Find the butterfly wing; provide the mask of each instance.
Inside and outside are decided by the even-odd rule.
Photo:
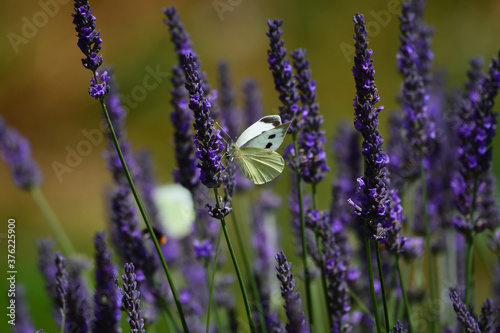
[[[237,147],[242,147],[246,143],[252,139],[267,131],[277,127],[282,124],[281,119],[279,115],[272,115],[270,116],[266,116],[260,119],[256,122],[250,126],[241,134],[236,142]]]
[[[234,160],[246,178],[258,185],[266,183],[277,177],[284,170],[284,161],[281,155],[274,151],[267,149],[246,147],[241,149],[239,153],[236,155]]]
[[[282,143],[290,125],[290,122],[283,124],[269,130],[265,131],[243,144],[241,148],[245,147],[252,148],[256,148],[267,149],[275,151],[279,148]]]

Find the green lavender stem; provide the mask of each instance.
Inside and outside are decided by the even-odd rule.
[[[32,187],[29,191],[48,222],[62,248],[67,255],[75,254],[74,248],[69,238],[62,227],[62,226],[42,192],[40,187]]]
[[[220,221],[228,247],[233,263],[237,276],[243,298],[248,319],[250,331],[254,333],[255,331],[252,315],[244,283],[240,269],[237,260],[230,238],[227,229],[226,222],[223,216]],[[217,208],[221,209],[221,206],[217,187],[214,187],[214,193],[216,200]]]
[[[472,290],[471,282],[472,278],[472,270],[473,252],[473,248],[474,234],[473,234],[466,237],[466,278],[465,285],[466,283],[465,296],[465,304],[469,309],[472,304],[471,296]],[[476,207],[477,187],[478,176],[474,176],[474,180],[473,195],[470,216],[470,220],[469,222],[472,227],[474,224],[474,219]]]
[[[231,215],[233,219],[238,244],[242,255],[245,268],[249,277],[250,284],[252,291],[254,299],[254,303],[257,309],[259,316],[259,320],[262,332],[267,333],[267,328],[265,324],[265,320],[262,305],[255,278],[255,275],[252,268],[244,244],[239,224],[236,213],[233,207],[233,214]]]
[[[382,330],[379,315],[376,296],[374,286],[373,269],[372,265],[371,252],[371,242],[369,237],[365,236],[366,252],[367,261],[369,278],[370,285],[370,289],[375,320],[376,325],[377,329],[377,333],[382,333]],[[367,224],[366,220],[365,222],[365,226]]]
[[[206,333],[210,332],[209,331],[210,315],[211,311],[211,307],[213,295],[215,277],[215,273],[217,268],[218,258],[220,248],[220,244],[222,233],[222,228],[221,230],[218,237],[215,257],[212,271],[212,275],[210,285],[209,300],[207,312]],[[208,277],[208,268],[206,271]],[[219,330],[221,327],[219,323],[219,325]]]
[[[101,98],[100,103],[108,125],[115,147],[120,159],[123,169],[125,173],[134,197],[154,244],[156,250],[160,259],[168,280],[177,309],[178,310],[182,325],[185,333],[189,332],[185,319],[182,308],[175,285],[166,262],[151,224],[139,197],[132,179],[127,165],[125,161],[108,112],[103,100]]]
[[[389,314],[387,303],[386,295],[385,286],[382,268],[381,261],[379,246],[378,241],[375,241],[375,248],[377,263],[378,270],[379,274],[381,289],[383,303],[384,311],[384,315],[386,327],[387,332],[389,332],[390,327]]]
[[[406,291],[405,284],[401,271],[399,259],[399,255],[397,253],[396,255],[396,264],[402,295],[408,319],[409,327],[409,332],[411,333],[415,333],[416,331],[414,330],[411,316],[410,307]]]
[[[425,225],[425,229],[427,261],[428,269],[428,284],[430,292],[430,300],[431,309],[433,303],[435,299],[436,292],[435,291],[435,277],[431,244],[430,223],[427,208],[427,192],[425,176],[425,171],[422,159],[420,167],[420,174],[422,193],[423,209]],[[431,332],[436,333],[437,331],[436,322],[440,321],[436,317],[435,320],[431,320]],[[436,312],[436,316],[438,315]]]
[[[307,256],[306,234],[305,227],[305,217],[303,203],[303,193],[301,176],[299,171],[297,171],[296,176],[297,188],[299,204],[300,222],[301,234],[302,252],[302,256],[304,268],[305,281],[306,289],[306,299],[307,309],[309,317],[309,323],[310,331],[313,332],[314,324],[313,318],[312,303],[311,298],[310,275],[308,267]],[[296,134],[293,134],[293,139],[294,151],[298,159],[298,149],[296,137]]]

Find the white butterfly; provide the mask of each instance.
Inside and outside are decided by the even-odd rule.
[[[276,151],[282,143],[290,125],[290,122],[282,124],[280,116],[276,115],[263,117],[245,130],[236,141],[229,146],[227,153],[228,158],[236,163],[246,178],[258,185],[263,184],[272,180],[278,176],[283,171],[285,163],[281,155],[276,152]]]

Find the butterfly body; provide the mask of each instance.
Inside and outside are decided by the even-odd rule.
[[[263,117],[243,132],[236,142],[231,144],[228,149],[227,154],[230,161],[234,161],[245,176],[254,183],[259,185],[270,181],[278,176],[283,171],[285,163],[281,155],[276,152],[283,141],[288,129],[290,123],[282,124],[279,115]]]

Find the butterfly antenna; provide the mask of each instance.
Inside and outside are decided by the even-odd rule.
[[[217,121],[215,121],[215,123],[224,134],[228,137],[231,142],[232,142],[232,138],[229,135]],[[227,148],[228,144],[228,141],[227,141],[223,138],[221,137],[224,142]]]

